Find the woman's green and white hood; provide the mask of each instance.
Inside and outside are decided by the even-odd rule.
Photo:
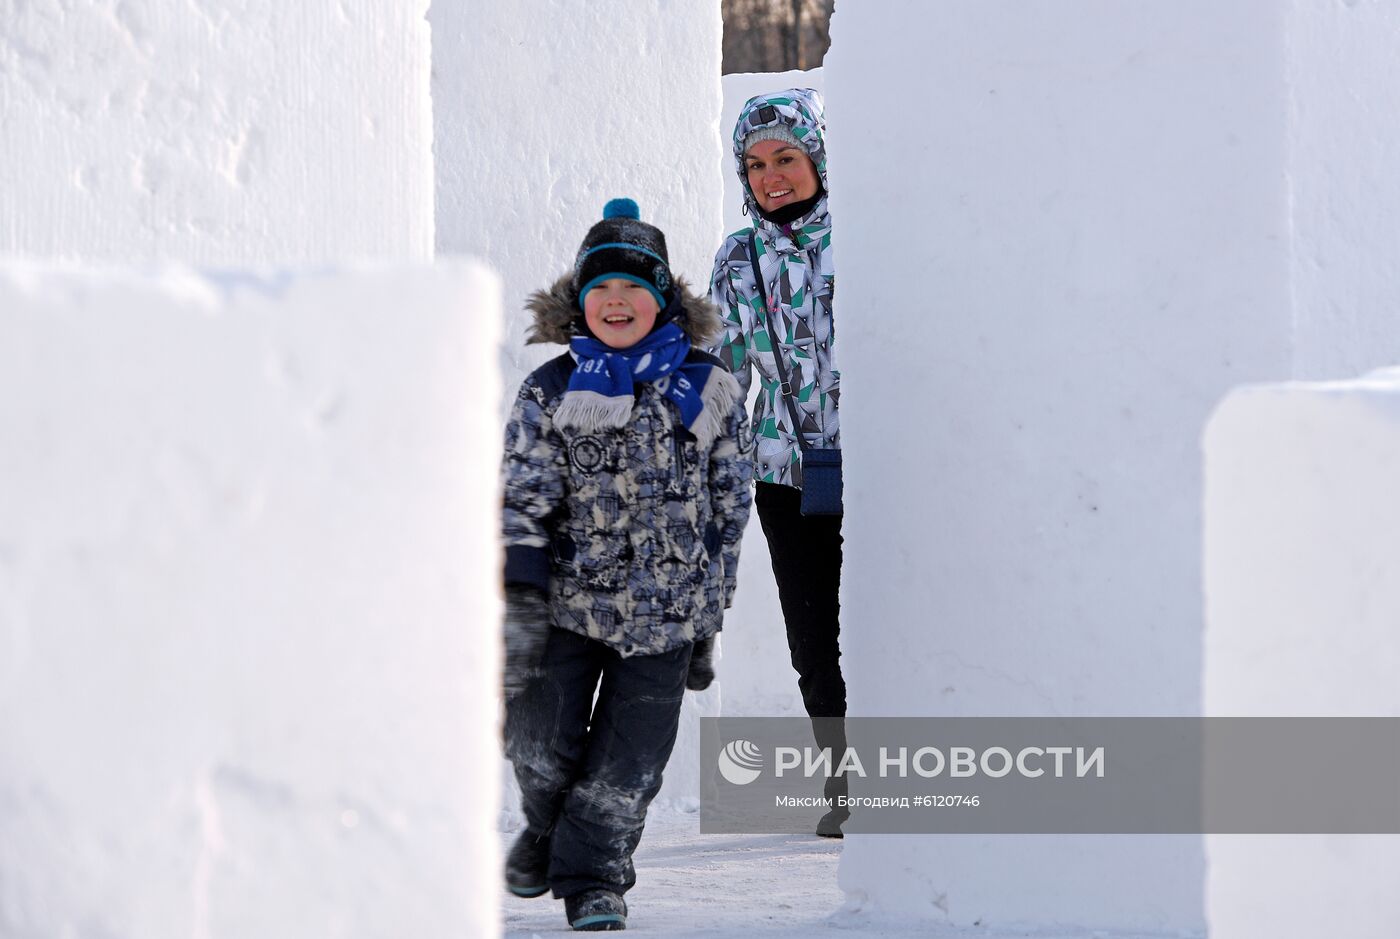
[[[803,145],[817,170],[823,189],[827,189],[824,105],[820,92],[810,88],[796,88],[752,97],[745,104],[736,123],[732,141],[736,170],[742,184],[748,213],[755,218],[759,218],[757,202],[749,187],[744,156],[743,144],[750,134],[765,127],[785,125]]]

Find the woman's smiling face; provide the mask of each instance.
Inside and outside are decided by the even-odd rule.
[[[782,140],[765,140],[754,144],[744,156],[748,184],[760,207],[765,211],[771,211],[785,205],[811,198],[818,191],[819,179],[815,167],[804,149]]]
[[[655,324],[659,311],[659,305],[650,290],[638,283],[624,278],[610,278],[594,284],[583,297],[585,321],[594,336],[600,341],[612,348],[625,349],[634,345],[649,334]]]

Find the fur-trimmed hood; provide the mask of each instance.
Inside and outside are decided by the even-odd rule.
[[[575,335],[574,322],[582,314],[576,304],[571,273],[559,277],[550,288],[533,292],[526,301],[526,309],[534,314],[534,323],[527,334],[526,343],[553,343],[567,345]],[[722,324],[719,312],[706,298],[693,292],[685,278],[675,276],[675,288],[680,306],[674,319],[694,347],[705,348],[719,334]]]

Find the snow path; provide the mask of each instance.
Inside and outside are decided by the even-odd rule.
[[[828,917],[841,906],[844,897],[836,882],[836,868],[841,846],[839,841],[787,835],[698,835],[698,815],[653,808],[635,859],[639,882],[627,896],[629,907],[628,934],[637,931],[668,939],[702,936],[712,939],[730,936],[799,937],[826,930]],[[510,939],[578,934],[567,929],[562,902],[549,899],[523,900],[508,896],[504,902],[505,935]],[[515,837],[503,833],[503,855]]]
[[[809,836],[781,835],[699,835],[697,814],[653,807],[636,857],[638,884],[627,896],[629,908],[628,934],[641,933],[661,939],[743,939],[754,935],[766,939],[803,939],[824,934],[836,939],[903,939],[914,935],[952,939],[1137,939],[1130,935],[1097,931],[1007,931],[919,924],[874,923],[862,914],[843,908],[846,899],[836,880],[842,842]],[[529,939],[579,935],[566,926],[562,902],[546,897],[526,900],[506,895],[503,904],[505,939]],[[502,860],[516,832],[502,833]]]

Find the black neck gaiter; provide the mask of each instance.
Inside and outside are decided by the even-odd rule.
[[[758,213],[765,219],[779,225],[787,225],[810,212],[825,193],[824,187],[819,183],[816,193],[807,199],[781,206],[771,212],[758,208]]]

